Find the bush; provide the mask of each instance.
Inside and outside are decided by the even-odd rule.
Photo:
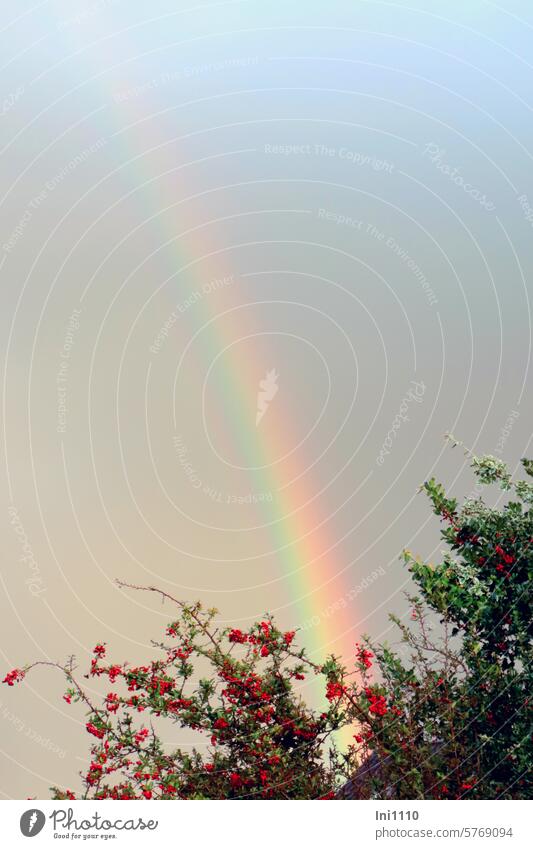
[[[34,666],[47,665],[60,669],[67,679],[66,702],[83,704],[87,711],[86,731],[92,736],[90,768],[84,776],[81,798],[144,799],[318,798],[437,799],[530,798],[527,775],[531,761],[531,596],[533,523],[533,485],[526,481],[513,482],[505,465],[493,457],[471,458],[471,465],[481,485],[497,484],[511,496],[500,510],[488,507],[481,499],[465,501],[461,507],[432,479],[422,486],[444,525],[441,535],[447,546],[439,565],[424,563],[407,552],[402,556],[421,594],[410,596],[411,624],[392,616],[401,636],[401,650],[366,639],[356,646],[349,670],[334,655],[318,666],[297,646],[294,631],[280,632],[270,615],[247,630],[215,627],[216,611],[184,603],[154,587],[119,586],[158,593],[177,608],[164,642],[154,643],[158,657],[142,667],[109,662],[106,645],[96,645],[88,676],[106,681],[110,689],[100,705],[93,704],[76,677],[73,659],[64,665],[40,661],[8,673],[4,680],[10,686],[21,681]],[[162,719],[199,733],[204,747],[167,750],[156,729]],[[322,713],[306,706],[297,692],[298,682],[309,676],[321,679],[328,705]],[[346,725],[352,728],[354,741],[345,752],[338,752],[333,733]],[[72,791],[52,788],[54,799],[77,798]],[[533,462],[522,461],[527,475],[533,475]]]

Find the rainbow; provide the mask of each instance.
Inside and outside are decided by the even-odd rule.
[[[348,567],[339,560],[335,553],[338,543],[329,528],[329,520],[323,516],[308,473],[302,474],[301,453],[296,452],[277,463],[274,458],[289,454],[293,442],[290,417],[286,417],[282,433],[269,436],[268,442],[261,438],[261,429],[255,425],[255,406],[242,404],[238,398],[256,399],[258,382],[264,375],[264,364],[233,357],[227,377],[227,386],[236,387],[233,426],[248,459],[257,468],[253,473],[257,490],[277,493],[272,502],[264,502],[264,509],[269,511],[268,520],[279,578],[287,586],[287,594],[296,610],[302,628],[300,639],[312,660],[319,661],[332,653],[342,657],[346,665],[351,665],[354,651],[356,617],[349,596]],[[201,280],[192,280],[193,286],[232,275],[232,269],[227,267],[226,249],[214,247],[209,253],[209,262],[213,262],[212,273],[206,272],[205,243],[196,245],[189,233],[185,246],[172,232],[163,232],[163,241],[173,245],[172,267],[173,276],[185,267],[190,275],[198,274],[197,265],[202,264]],[[142,124],[132,116],[132,129],[111,131],[111,139],[128,137],[124,160],[135,159],[136,184],[141,185],[142,209],[151,210],[160,228],[165,226],[156,214],[167,206],[161,199],[165,185],[171,186],[173,181],[156,179],[149,172],[140,151],[146,150],[147,128],[143,128],[143,145],[137,144],[133,133],[140,133]],[[236,317],[238,310],[227,307],[222,321],[212,321],[213,332],[209,342],[210,350],[203,349],[209,365],[211,358],[241,336]],[[210,310],[210,298],[201,298],[194,306],[205,322],[216,317]],[[107,101],[113,102],[112,94],[102,85],[100,74],[95,73]],[[126,98],[119,107],[123,113],[132,107]],[[325,693],[315,690],[312,697],[323,702]],[[168,208],[177,203],[174,194],[168,202]],[[181,182],[180,197],[187,197]],[[248,326],[247,333],[253,334],[255,328]],[[113,121],[113,109],[109,113],[109,121]],[[228,287],[228,300],[232,296]]]

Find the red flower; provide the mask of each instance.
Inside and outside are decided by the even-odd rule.
[[[245,643],[248,639],[247,635],[243,633],[240,629],[232,629],[228,635],[229,641],[235,643]]]
[[[122,668],[118,665],[112,665],[108,670],[108,674],[110,682],[113,683],[118,676],[122,674]]]
[[[506,564],[510,564],[514,562],[514,557],[505,553],[501,546],[497,545],[495,548],[496,553],[501,557],[502,557],[504,561]]]
[[[96,655],[100,658],[104,657],[106,653],[106,650],[104,646],[105,645],[100,644],[96,645],[92,653]]]
[[[236,789],[242,785],[242,780],[239,774],[234,772],[230,776],[230,782],[232,787]]]
[[[294,639],[295,635],[295,631],[289,631],[284,633],[283,638],[286,645],[289,646],[291,645]]]
[[[120,705],[118,697],[116,693],[109,693],[106,698],[106,706],[107,710],[113,713],[116,713]]]
[[[192,652],[192,649],[185,647],[176,650],[175,654],[180,660],[185,661],[188,659]]]
[[[152,797],[152,791],[149,789],[143,789],[143,795],[145,799],[151,799]]]
[[[154,683],[159,690],[159,695],[164,695],[168,690],[172,689],[173,683],[172,681],[166,681],[161,678],[158,682],[157,679]]]
[[[218,730],[219,729],[224,729],[230,726],[226,719],[225,719],[221,717],[217,719],[216,719],[214,723],[213,722],[213,727]]]
[[[365,694],[370,703],[369,708],[370,712],[378,716],[384,716],[388,711],[385,697],[375,694],[370,688],[366,688]]]
[[[263,621],[260,623],[260,627],[265,637],[268,638],[270,637],[270,626],[268,622]]]
[[[136,733],[134,737],[135,743],[139,744],[143,741],[148,737],[149,733],[148,729],[144,728],[143,728]]]
[[[177,789],[171,784],[166,784],[168,785],[160,785],[162,790],[167,794],[172,795],[176,794],[177,793]]]
[[[262,657],[264,657],[268,656],[270,653],[269,647],[266,645],[262,645],[260,653]]]
[[[344,689],[341,684],[334,682],[328,682],[326,692],[326,698],[331,701],[342,696],[344,692]]]
[[[86,724],[86,728],[89,733],[100,739],[104,738],[104,730],[95,726],[91,721]]]
[[[379,697],[370,704],[369,711],[379,716],[383,716],[387,713],[387,709],[386,702],[384,697]]]
[[[187,699],[172,699],[167,702],[166,707],[167,711],[176,712],[182,708],[186,708],[191,707],[192,701]]]
[[[22,681],[25,676],[25,672],[22,670],[16,668],[9,672],[8,672],[2,682],[8,684],[8,686],[12,686],[16,683]]]
[[[372,666],[371,658],[373,657],[373,653],[367,649],[356,644],[356,654],[358,662],[363,665],[368,669]]]

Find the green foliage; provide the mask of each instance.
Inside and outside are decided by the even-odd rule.
[[[360,792],[366,796],[402,798],[529,798],[531,753],[532,618],[531,613],[533,518],[530,483],[514,482],[504,463],[490,456],[471,459],[472,468],[481,485],[498,484],[510,497],[500,510],[489,507],[480,499],[465,502],[459,510],[456,499],[448,498],[442,486],[431,479],[423,485],[435,513],[443,520],[442,538],[448,547],[438,565],[425,563],[405,551],[404,558],[422,597],[412,597],[414,627],[396,620],[408,658],[383,647],[374,647],[382,679],[387,682],[389,710],[379,723],[372,721],[362,734],[366,754],[377,756],[381,767]],[[522,463],[528,475],[533,473],[533,464],[526,460]],[[439,616],[438,634],[431,617],[435,611]]]

